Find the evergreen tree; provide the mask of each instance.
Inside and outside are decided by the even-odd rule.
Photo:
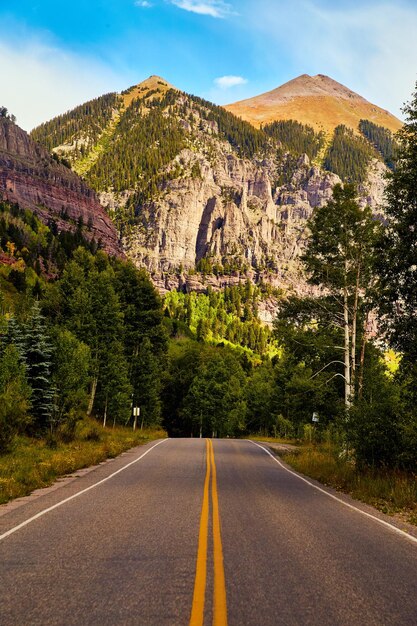
[[[356,183],[360,183],[365,181],[369,165],[372,158],[377,156],[376,152],[370,144],[362,137],[355,136],[352,130],[342,125],[335,128],[332,142],[327,151],[324,162],[324,168],[336,174],[345,182]]]
[[[386,165],[391,169],[395,169],[395,165],[397,157],[397,144],[390,130],[375,124],[368,120],[360,120],[359,129],[361,132],[379,152],[383,158]]]
[[[280,120],[268,124],[263,127],[265,133],[276,140],[282,143],[284,149],[294,153],[298,155],[304,153],[308,155],[310,159],[314,159],[325,145],[325,132],[316,133],[312,127],[300,123],[294,120]]]
[[[31,316],[25,326],[24,359],[28,382],[31,388],[31,412],[33,419],[31,429],[36,434],[52,429],[53,425],[54,403],[55,391],[52,376],[52,362],[53,346],[48,335],[45,320],[40,311],[39,303],[36,303],[32,309]]]
[[[385,209],[387,221],[379,249],[379,257],[378,268],[380,279],[378,287],[380,308],[384,316],[385,327],[388,332],[395,347],[402,352],[412,362],[416,360],[417,353],[417,191],[417,90],[411,101],[404,109],[407,121],[397,135],[399,145],[396,171],[390,173],[386,192],[387,204]]]
[[[129,381],[128,364],[125,357],[123,343],[117,339],[115,337],[108,346],[105,357],[101,362],[97,393],[95,400],[95,411],[97,415],[102,418],[104,427],[106,424],[109,417],[113,424],[125,424],[129,419],[131,408],[132,386]]]

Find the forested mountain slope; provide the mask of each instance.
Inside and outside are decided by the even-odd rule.
[[[208,285],[216,289],[250,279],[255,282],[267,281],[280,288],[302,290],[304,284],[298,259],[304,246],[306,221],[315,209],[328,201],[335,183],[350,180],[360,184],[361,202],[377,209],[380,203],[385,166],[381,150],[365,135],[340,125],[332,139],[297,121],[283,121],[258,129],[218,106],[175,89],[160,77],[154,76],[120,94],[108,94],[40,126],[32,132],[33,136],[60,157],[65,157],[98,193],[102,204],[112,217],[121,236],[126,253],[137,265],[146,267],[161,290],[181,289],[205,291]]]

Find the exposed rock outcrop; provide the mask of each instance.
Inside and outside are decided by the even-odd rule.
[[[306,223],[315,209],[328,203],[339,177],[316,166],[323,161],[323,154],[316,154],[314,165],[299,147],[292,147],[240,120],[220,107],[172,88],[161,77],[153,77],[115,97],[109,105],[104,95],[96,106],[100,120],[111,120],[94,141],[89,155],[73,153],[72,162],[77,166],[91,164],[91,169],[84,174],[98,192],[102,204],[116,219],[126,253],[137,265],[147,267],[160,291],[176,289],[203,291],[210,287],[217,289],[243,281],[267,282],[274,287],[305,293],[309,290],[300,260],[307,238]],[[325,93],[339,104],[344,115],[348,113],[352,102],[370,115],[372,105],[346,88],[325,76],[312,77],[304,76],[268,95],[275,102],[277,97],[290,101],[294,97],[322,98]],[[75,135],[65,115],[41,127],[35,134],[59,153],[62,147],[55,143],[64,140],[66,145],[74,145],[82,132],[87,133],[94,127],[95,118],[79,117]],[[367,183],[360,187],[361,202],[380,214],[384,183],[382,162],[375,159],[371,165]],[[111,107],[118,102],[118,123],[114,126]]]
[[[42,146],[35,143],[23,130],[6,118],[0,118],[0,198],[31,210],[45,223],[53,219],[59,230],[74,230],[81,221],[84,225],[85,235],[88,239],[96,238],[110,255],[123,255],[115,227],[98,200],[95,193],[82,181],[80,177],[62,164],[55,161]]]
[[[227,146],[218,141],[218,150],[215,161],[211,162],[201,153],[184,150],[177,157],[187,171],[197,162],[202,173],[199,178],[184,177],[167,182],[159,197],[140,211],[139,224],[133,227],[123,243],[128,256],[138,265],[147,267],[159,289],[163,291],[180,288],[186,291],[205,291],[208,286],[217,289],[251,279],[255,282],[268,282],[274,287],[306,294],[309,290],[298,259],[305,248],[306,223],[315,209],[327,203],[331,197],[333,186],[341,180],[337,176],[311,165],[306,154],[301,157],[287,183],[275,186],[277,163],[267,161],[260,163],[242,159],[227,150]],[[361,188],[361,202],[379,211],[384,186],[382,171],[387,168],[376,160],[372,163],[369,183]],[[200,260],[208,258],[210,262],[205,277],[193,272]],[[218,265],[229,268],[226,275],[217,276],[209,270]]]

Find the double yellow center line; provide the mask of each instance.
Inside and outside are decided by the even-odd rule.
[[[225,581],[219,512],[215,461],[212,440],[206,439],[206,463],[207,463],[200,524],[196,571],[192,609],[190,621],[190,626],[203,626],[204,620],[204,610],[206,590],[209,516],[210,509],[209,504],[210,477],[211,479],[213,550],[214,577],[213,616],[213,626],[227,626],[227,610]]]

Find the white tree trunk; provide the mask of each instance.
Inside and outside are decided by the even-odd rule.
[[[107,415],[107,413],[108,397],[106,393],[105,407],[104,408],[103,423],[103,427],[106,427]]]
[[[354,394],[355,392],[356,366],[356,346],[357,324],[357,320],[359,297],[360,276],[361,272],[361,266],[359,262],[358,264],[356,279],[354,302],[352,317],[352,326],[351,349],[351,389]]]
[[[351,405],[351,380],[350,357],[350,343],[349,320],[348,295],[347,289],[345,286],[344,293],[344,367],[345,389],[345,405],[346,409],[349,409]]]
[[[87,415],[90,416],[92,412],[94,403],[98,379],[97,377],[94,377],[91,384],[91,389],[88,408],[87,411]]]

